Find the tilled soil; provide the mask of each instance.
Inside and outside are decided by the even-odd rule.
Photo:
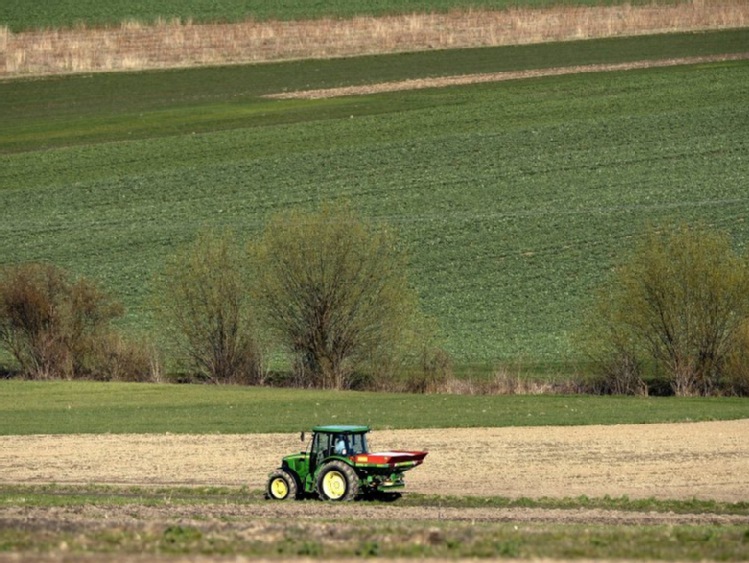
[[[37,483],[176,486],[181,485],[247,486],[251,502],[184,503],[169,490],[149,489],[127,505],[106,502],[66,506],[29,506],[20,501],[0,506],[0,531],[33,538],[35,543],[17,551],[0,552],[0,562],[167,562],[250,561],[246,557],[217,555],[200,556],[201,549],[214,549],[211,542],[260,550],[288,545],[289,538],[308,538],[334,549],[347,545],[365,545],[368,537],[401,545],[441,545],[448,536],[479,541],[505,525],[531,534],[547,525],[626,526],[749,525],[749,516],[720,514],[684,514],[593,509],[501,508],[492,507],[452,508],[435,500],[428,506],[409,506],[402,503],[327,503],[315,500],[276,502],[259,501],[269,471],[278,465],[281,456],[301,449],[295,434],[235,435],[146,435],[0,436],[0,484]],[[407,490],[428,494],[524,497],[619,496],[677,499],[701,498],[728,501],[749,501],[749,420],[679,424],[376,431],[371,434],[371,449],[428,449],[426,462],[409,473]],[[192,533],[204,538],[193,553],[182,555],[161,552],[169,533]],[[112,552],[108,537],[121,547]],[[156,504],[147,500],[163,494]],[[294,562],[306,560],[294,554]]]
[[[728,502],[749,501],[749,420],[679,424],[407,430],[375,431],[370,436],[371,450],[406,449],[430,451],[424,464],[407,473],[407,491],[427,494],[520,497],[615,497],[673,499],[709,499]],[[66,435],[0,436],[0,483],[113,484],[175,486],[247,486],[250,491],[263,489],[269,472],[280,464],[281,456],[304,449],[297,434],[205,435]]]

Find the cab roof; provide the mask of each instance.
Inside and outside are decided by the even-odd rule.
[[[359,425],[325,425],[321,426],[316,426],[312,428],[313,432],[330,433],[340,433],[344,434],[351,433],[365,433],[370,431],[369,426]]]

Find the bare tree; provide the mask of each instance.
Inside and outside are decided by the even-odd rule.
[[[99,346],[111,335],[110,323],[124,313],[122,306],[84,277],[72,282],[65,271],[51,264],[30,263],[7,268],[0,281],[0,341],[16,358],[23,373],[30,377],[44,379],[51,377],[94,377],[105,367],[100,364]]]
[[[257,288],[259,300],[263,303],[267,321],[294,357],[296,368],[310,385],[336,389],[347,388],[355,371],[389,365],[408,338],[418,312],[416,295],[408,282],[405,253],[398,249],[394,235],[385,228],[366,223],[346,205],[325,206],[320,212],[291,211],[277,215],[270,221],[253,253],[259,276]]]
[[[602,295],[597,324],[611,350],[620,352],[632,369],[639,365],[638,357],[653,364],[667,376],[673,390],[677,395],[710,394],[717,390],[725,373],[726,363],[737,340],[735,335],[749,315],[749,265],[733,250],[727,235],[700,227],[683,226],[673,231],[662,232],[651,230],[643,239],[628,262],[618,270]]]

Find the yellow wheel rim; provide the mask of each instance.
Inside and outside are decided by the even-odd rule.
[[[323,477],[323,491],[328,498],[335,500],[340,498],[346,493],[346,481],[344,476],[338,471],[330,471]]]
[[[287,496],[289,491],[288,486],[284,480],[280,477],[273,480],[271,484],[271,492],[274,497],[278,499],[282,499]]]

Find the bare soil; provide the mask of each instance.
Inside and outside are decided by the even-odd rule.
[[[48,507],[11,504],[0,507],[0,529],[26,535],[46,548],[25,547],[17,551],[0,552],[0,562],[168,562],[249,561],[246,557],[199,556],[200,548],[188,555],[170,555],[152,547],[171,530],[199,530],[207,550],[213,541],[246,546],[282,546],[290,538],[310,538],[329,546],[359,544],[376,529],[377,541],[409,545],[440,543],[447,536],[473,538],[476,533],[491,535],[495,525],[513,525],[515,530],[568,524],[617,526],[748,525],[749,517],[737,515],[653,513],[595,509],[459,508],[361,502],[341,504],[316,501],[184,504],[166,497],[156,507],[135,498],[131,505],[103,504]],[[736,421],[671,424],[572,427],[536,427],[378,431],[371,434],[371,449],[424,449],[430,451],[425,464],[409,472],[408,490],[430,494],[524,497],[617,496],[749,501],[749,419]],[[230,435],[165,435],[0,436],[0,485],[15,483],[102,484],[247,486],[258,499],[269,471],[278,465],[281,457],[302,447],[296,434]],[[150,555],[137,555],[140,544]],[[123,551],[112,551],[110,539]],[[292,555],[294,561],[308,560]]]
[[[525,497],[627,496],[631,498],[687,499],[693,498],[732,502],[749,500],[749,419],[736,421],[640,425],[409,430],[376,431],[371,434],[371,449],[414,449],[430,451],[424,464],[407,474],[407,491],[429,494]],[[282,456],[303,449],[297,434],[226,435],[72,435],[0,436],[0,483],[112,484],[178,486],[246,486],[251,490],[263,490],[268,473],[279,465]]]

